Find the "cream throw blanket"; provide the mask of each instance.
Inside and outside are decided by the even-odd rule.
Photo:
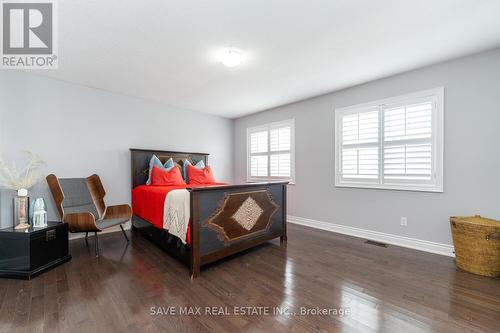
[[[190,193],[184,189],[177,189],[169,192],[166,197],[164,204],[164,223],[163,227],[171,234],[177,237],[186,245],[186,236],[190,215]]]

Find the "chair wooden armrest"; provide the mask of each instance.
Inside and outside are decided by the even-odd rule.
[[[127,204],[123,204],[121,205],[107,206],[104,214],[103,219],[119,219],[130,220],[132,217],[132,211],[131,207]]]
[[[91,176],[86,178],[87,184],[89,190],[95,206],[98,212],[100,218],[104,218],[104,215],[106,207],[104,200],[106,193],[103,186],[101,181],[98,175],[95,174]]]
[[[95,222],[95,218],[93,214],[89,212],[83,212],[79,213],[70,213],[64,215],[64,222],[69,223],[69,230],[72,232],[97,232],[102,230],[97,227]]]

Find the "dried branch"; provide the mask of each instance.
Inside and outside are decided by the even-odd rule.
[[[25,189],[29,189],[41,180],[43,176],[39,169],[46,165],[42,158],[39,155],[29,151],[26,151],[29,157],[28,161],[24,167],[19,170],[14,162],[10,166],[0,157],[0,186],[5,188],[14,190]]]

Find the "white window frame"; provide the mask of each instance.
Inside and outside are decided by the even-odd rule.
[[[247,182],[280,181],[288,181],[293,185],[295,182],[295,123],[294,118],[285,120],[269,123],[263,125],[247,128]],[[270,152],[270,130],[276,128],[283,127],[286,126],[290,126],[291,130],[291,141],[290,158],[291,164],[290,177],[284,177],[270,176],[270,155],[287,152],[289,151],[282,151]],[[255,132],[259,132],[260,131],[268,131],[268,151],[264,153],[259,153],[251,154],[250,145],[250,135]],[[264,176],[252,177],[250,173],[251,171],[251,155],[263,155],[268,156],[268,176]]]
[[[444,192],[444,186],[444,87],[437,88],[399,96],[387,98],[372,102],[366,103],[335,109],[335,187],[342,187],[399,190],[433,192]],[[383,177],[384,169],[383,171],[384,125],[384,110],[388,105],[406,103],[410,104],[420,99],[432,99],[434,104],[432,118],[432,181],[428,183],[413,183],[401,181],[397,182],[385,183]],[[363,179],[357,181],[351,180],[344,180],[341,175],[342,157],[342,117],[349,113],[355,113],[367,108],[375,108],[379,109],[379,135],[378,139],[379,159],[379,174],[378,179],[372,181]]]

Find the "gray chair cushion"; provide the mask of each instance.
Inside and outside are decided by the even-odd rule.
[[[87,183],[85,178],[67,178],[65,179],[59,179],[60,184],[64,195],[64,199],[62,203],[65,213],[72,213],[91,212],[98,220],[99,215],[95,206],[88,188]]]
[[[110,219],[100,220],[96,221],[96,224],[100,229],[104,229],[121,224],[128,221],[127,219],[119,218],[114,218]]]

